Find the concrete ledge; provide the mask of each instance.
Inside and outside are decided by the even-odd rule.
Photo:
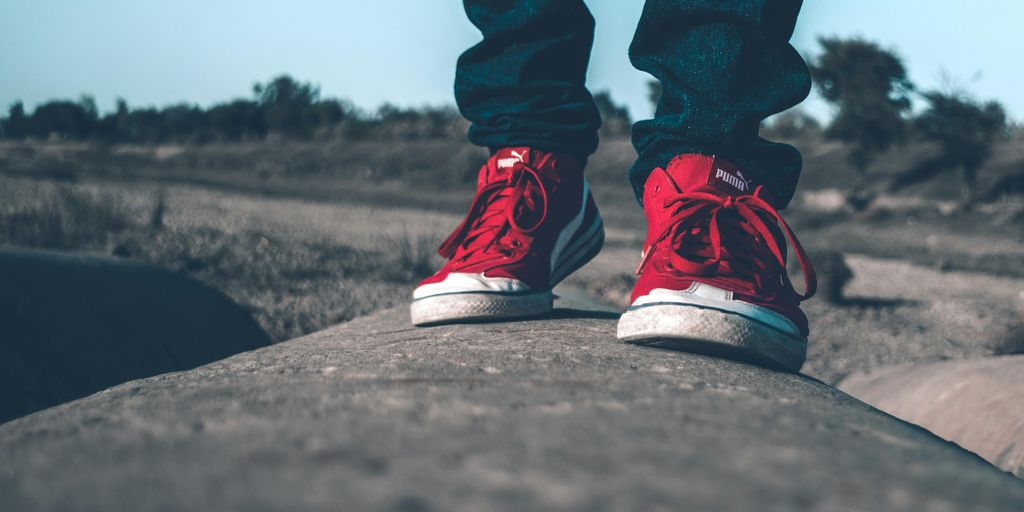
[[[413,329],[403,308],[370,316],[299,339],[242,354],[197,369],[140,380],[0,426],[0,509],[39,510],[726,510],[1019,510],[1024,502],[1024,483],[972,454],[925,431],[880,412],[816,380],[719,359],[623,344],[614,339],[615,314],[562,309],[547,319]]]
[[[267,345],[271,342],[247,312],[222,294],[180,274],[120,259],[42,252],[4,250],[0,252],[0,422],[84,396],[133,379],[192,368],[244,351]]]
[[[885,368],[866,374],[853,374],[838,384],[841,389],[882,410],[920,426],[979,455],[1002,469],[1024,479],[1024,355],[1009,355],[971,360],[945,361],[935,363],[903,365]]]

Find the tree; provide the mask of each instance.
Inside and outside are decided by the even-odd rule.
[[[945,168],[960,168],[963,181],[960,206],[965,210],[971,210],[977,195],[977,172],[990,156],[993,143],[1007,128],[1006,114],[999,102],[991,101],[983,104],[961,91],[930,91],[922,94],[929,107],[916,118],[914,125],[922,138],[939,143],[942,152],[939,160]]]
[[[298,82],[289,75],[281,75],[274,78],[265,85],[258,83],[254,85],[254,90],[260,104],[265,105],[295,104],[302,105],[311,105],[319,100],[320,92],[319,88],[307,83]]]
[[[167,141],[166,135],[163,131],[162,122],[162,113],[154,108],[135,108],[130,111],[127,124],[129,125],[130,140],[134,142],[145,143],[158,143]]]
[[[851,146],[847,159],[856,171],[854,186],[850,197],[852,206],[863,207],[868,201],[864,188],[867,168],[876,156],[905,139],[907,126],[904,117],[911,107],[910,95],[913,89],[900,56],[873,43],[862,39],[819,38],[822,52],[810,65],[812,76],[823,98],[835,106],[836,114],[824,133],[827,138],[845,142]]]
[[[127,142],[132,140],[129,123],[130,110],[126,101],[122,98],[117,98],[115,112],[102,117],[98,122],[95,135],[100,142],[108,146],[118,142]]]
[[[79,102],[75,102],[68,100],[53,100],[38,106],[30,117],[28,134],[40,137],[54,137],[58,139],[87,139],[95,134],[98,124],[98,115],[95,102],[88,96],[83,96]]]
[[[311,132],[310,118],[314,117],[312,108],[319,100],[320,92],[319,88],[307,83],[298,82],[288,75],[282,75],[273,79],[265,85],[261,84],[254,85],[254,93],[263,112],[264,123],[268,131],[279,133],[297,138],[308,138]]]
[[[132,137],[130,119],[130,109],[125,98],[118,97],[116,101],[116,110],[113,116],[112,128],[114,140],[131,140]]]
[[[28,134],[28,119],[25,113],[24,106],[21,101],[16,101],[9,106],[8,115],[5,119],[0,120],[0,134],[3,138],[18,139],[25,138]]]
[[[198,143],[206,142],[209,137],[205,113],[199,106],[184,104],[171,105],[162,109],[159,114],[159,136],[158,141],[173,141],[181,143],[193,142]]]
[[[313,105],[311,112],[314,123],[318,126],[327,126],[337,124],[349,118],[357,115],[357,109],[349,102],[336,99],[324,99]]]
[[[651,103],[654,110],[656,110],[661,98],[662,94],[662,83],[658,80],[651,80],[647,82],[648,88],[648,98]]]
[[[817,119],[808,114],[798,107],[794,107],[776,115],[769,119],[761,131],[762,135],[772,138],[791,140],[814,135],[820,133],[821,126]]]
[[[616,104],[608,91],[602,91],[594,94],[593,98],[602,119],[602,123],[601,130],[607,134],[620,136],[629,134],[631,129],[632,123],[631,117],[628,109],[625,105]]]
[[[365,137],[371,133],[377,137],[404,139],[408,140],[452,137],[459,133],[464,133],[465,128],[461,123],[462,119],[457,110],[450,107],[437,107],[403,108],[386,102],[378,108],[375,119],[365,124],[348,127],[348,136],[354,138]]]
[[[263,116],[258,103],[253,101],[240,99],[227,103],[216,105],[207,110],[206,114],[209,128],[216,137],[222,140],[235,142],[250,139],[262,138],[266,133]]]

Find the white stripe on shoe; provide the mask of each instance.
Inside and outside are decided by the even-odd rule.
[[[603,243],[604,237],[603,222],[599,214],[595,213],[595,218],[585,233],[563,251],[564,258],[556,264],[552,272],[552,288],[573,272],[595,256]]]
[[[583,178],[582,202],[577,213],[569,223],[562,229],[557,238],[551,255],[550,266],[553,272],[556,267],[561,255],[580,227],[586,215],[586,208],[590,195],[588,182]]]

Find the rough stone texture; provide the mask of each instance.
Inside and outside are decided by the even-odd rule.
[[[1024,483],[968,452],[807,377],[771,371],[727,360],[623,344],[614,339],[615,314],[562,309],[547,318],[522,322],[413,328],[404,308],[376,314],[299,339],[239,355],[197,369],[140,380],[0,426],[0,510],[734,510],[893,510],[942,511],[1022,510]]]
[[[172,371],[190,369],[244,351],[267,345],[271,342],[247,312],[219,292],[175,272],[120,259],[44,252],[0,250],[0,423],[60,403],[79,398],[126,381]]]
[[[840,389],[888,413],[921,426],[942,437],[978,454],[998,467],[1024,478],[1024,354],[972,360],[896,366],[865,374],[850,375],[839,384]]]

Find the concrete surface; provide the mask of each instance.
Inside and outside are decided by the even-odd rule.
[[[623,344],[614,339],[614,313],[562,309],[547,318],[521,322],[412,328],[405,307],[369,316],[299,339],[245,353],[197,369],[138,380],[0,426],[0,510],[399,510],[809,510],[1018,511],[1024,508],[1024,483],[961,448],[876,410],[816,380],[720,359]]]
[[[247,312],[224,295],[178,273],[120,259],[35,251],[1,250],[0,255],[0,423],[40,409],[88,395],[126,381],[172,371],[190,369],[244,351],[267,345],[271,342]]]
[[[905,420],[924,427],[939,436],[978,454],[998,467],[1024,478],[1024,354],[981,359],[895,366],[873,372],[851,375],[839,383],[839,388],[880,409]]]

